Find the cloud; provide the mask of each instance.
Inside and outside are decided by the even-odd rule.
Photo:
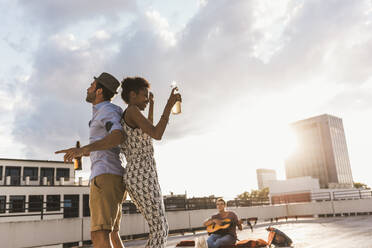
[[[111,35],[104,30],[100,30],[96,32],[95,33],[95,38],[98,40],[107,40],[111,38]]]
[[[279,1],[272,5],[267,1],[239,1],[215,0],[202,2],[198,11],[182,29],[176,32],[170,30],[171,20],[167,20],[156,10],[137,9],[133,1],[114,1],[98,3],[68,1],[63,3],[35,1],[21,1],[25,13],[33,13],[28,18],[33,26],[34,22],[41,28],[38,47],[33,56],[33,71],[24,90],[25,96],[32,105],[34,110],[25,113],[23,108],[17,109],[13,133],[16,138],[21,138],[31,154],[42,154],[53,151],[58,147],[69,145],[77,138],[87,140],[87,122],[90,117],[90,106],[84,102],[85,90],[93,76],[102,71],[110,71],[120,80],[124,77],[138,75],[148,78],[155,93],[157,119],[160,115],[169,93],[171,80],[179,81],[183,97],[183,114],[171,118],[171,124],[166,133],[166,139],[176,139],[189,135],[198,135],[221,124],[214,121],[234,118],[232,109],[239,98],[249,98],[269,92],[285,90],[300,84],[310,84],[316,82],[347,83],[353,86],[367,81],[370,62],[372,34],[366,31],[371,30],[371,13],[365,10],[372,8],[369,1]],[[95,22],[101,18],[113,21],[123,12],[136,16],[126,25],[116,25],[105,28],[102,24],[94,26]],[[74,26],[74,30],[88,26],[93,31],[83,34],[66,32],[67,27]],[[123,106],[118,96],[115,102]],[[32,144],[40,144],[37,149]]]
[[[63,35],[57,34],[50,37],[43,42],[35,53],[32,73],[23,89],[25,101],[29,102],[32,107],[26,106],[21,106],[15,107],[16,116],[14,123],[13,135],[26,144],[26,152],[27,156],[46,156],[43,154],[52,154],[53,151],[60,147],[73,145],[76,139],[87,140],[87,124],[89,120],[91,108],[85,101],[86,89],[93,80],[94,75],[98,76],[97,72],[102,67],[106,60],[106,55],[110,52],[98,42],[93,48],[90,42],[95,40],[95,36],[88,40],[80,40],[76,38],[71,34]],[[31,145],[36,143],[39,145]]]
[[[260,5],[260,1],[220,1],[207,2],[182,30],[175,34],[177,44],[169,47],[164,37],[159,36],[160,25],[155,25],[145,17],[141,18],[130,27],[130,37],[124,31],[120,51],[113,62],[116,71],[122,71],[126,75],[139,74],[149,76],[156,91],[166,88],[172,79],[180,78],[186,114],[182,116],[182,125],[177,126],[178,134],[185,134],[184,129],[193,130],[201,130],[210,117],[229,111],[223,108],[229,105],[237,98],[251,96],[259,92],[284,90],[299,84],[310,84],[318,82],[342,83],[347,82],[354,84],[362,83],[368,74],[368,65],[371,35],[365,35],[371,27],[366,22],[370,16],[364,11],[371,4],[366,1],[356,3],[352,1],[314,1],[308,2],[282,1],[272,8],[268,3]],[[271,15],[273,8],[280,8],[279,14]],[[187,112],[187,110],[199,110]],[[165,94],[160,97],[165,98]]]
[[[137,8],[136,1],[130,0],[118,0],[98,1],[80,0],[82,1],[66,0],[62,2],[58,1],[48,1],[46,2],[42,0],[29,1],[25,0],[18,0],[19,6],[24,10],[24,18],[32,24],[30,25],[35,25],[39,26],[42,32],[53,33],[72,25],[76,25],[84,21],[96,21],[102,18],[106,20],[111,20],[118,21],[121,14],[135,12]]]
[[[358,66],[365,67],[365,64],[355,64],[352,68],[339,68],[340,65],[344,67],[344,61],[357,59],[358,53],[354,50],[359,41],[363,43],[371,40],[371,36],[363,37],[370,26],[365,24],[370,15],[366,14],[365,9],[372,4],[366,1],[356,3],[352,1],[329,1],[325,2],[319,1],[308,1],[293,8],[291,18],[287,21],[285,29],[282,36],[286,43],[280,51],[273,58],[271,63],[276,64],[277,72],[283,74],[287,75],[289,80],[295,77],[309,78],[326,77],[330,81],[334,80],[341,81],[345,80],[345,73],[352,73],[352,82],[359,76]]]

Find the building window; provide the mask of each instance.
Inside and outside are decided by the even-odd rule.
[[[3,166],[0,166],[0,180],[2,180],[3,176]]]
[[[41,212],[43,205],[43,195],[31,195],[29,196],[29,200],[28,211],[31,212]]]
[[[46,211],[60,211],[60,195],[47,195],[47,202]]]
[[[42,182],[44,177],[48,178],[47,179],[47,185],[54,185],[54,168],[41,168],[40,173],[40,181]]]
[[[20,185],[21,167],[6,167],[5,170],[5,175],[6,177],[9,176],[11,177],[11,181],[10,184],[13,185]]]
[[[90,215],[89,199],[89,195],[88,194],[84,194],[83,197],[83,217],[89,217]]]
[[[25,196],[10,196],[9,212],[12,213],[21,212],[25,212]]]
[[[38,179],[38,168],[36,167],[24,167],[23,180],[26,180],[26,177],[29,176],[31,181],[37,181]]]
[[[70,218],[79,217],[79,195],[64,195],[64,218]]]
[[[56,174],[58,175],[56,175],[58,182],[62,176],[63,177],[65,181],[69,181],[69,179],[70,169],[66,168],[57,168]]]
[[[6,196],[0,196],[0,213],[5,213],[6,207]]]

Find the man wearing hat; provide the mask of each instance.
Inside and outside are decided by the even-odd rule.
[[[73,158],[85,155],[90,156],[91,162],[90,189],[90,198],[89,202],[91,219],[91,237],[94,247],[113,247],[124,247],[119,234],[120,223],[122,214],[122,203],[126,196],[123,180],[124,170],[119,155],[121,150],[116,146],[123,142],[126,138],[121,126],[120,121],[123,112],[120,107],[111,103],[111,100],[116,93],[117,89],[120,84],[116,78],[109,74],[104,72],[99,77],[95,77],[87,91],[86,101],[93,105],[93,112],[91,121],[89,123],[89,138],[90,144],[80,148],[72,148],[55,152],[58,153],[65,153],[64,160],[69,163]]]

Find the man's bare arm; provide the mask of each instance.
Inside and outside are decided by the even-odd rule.
[[[101,150],[106,150],[115,147],[124,142],[125,138],[126,138],[124,132],[123,132],[119,130],[115,130],[113,131],[102,139],[85,146],[84,146],[81,148],[85,151],[83,152],[89,152]]]
[[[222,221],[218,219],[214,219],[210,218],[211,219],[206,219],[208,220],[204,221],[203,225],[206,226],[207,226],[211,225],[215,223],[219,225],[223,224],[222,223]]]
[[[90,152],[102,150],[106,150],[116,146],[122,143],[126,138],[125,133],[124,133],[120,130],[114,130],[109,134],[102,139],[80,148],[72,148],[61,150],[54,152],[57,154],[61,153],[65,153],[64,157],[64,161],[67,162],[71,162],[74,158],[83,156],[90,153]]]

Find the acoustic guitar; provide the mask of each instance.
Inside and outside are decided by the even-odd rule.
[[[227,218],[225,219],[223,219],[221,225],[219,225],[215,223],[212,224],[207,226],[207,228],[206,228],[208,233],[213,233],[220,230],[229,228],[232,222],[231,219]]]

